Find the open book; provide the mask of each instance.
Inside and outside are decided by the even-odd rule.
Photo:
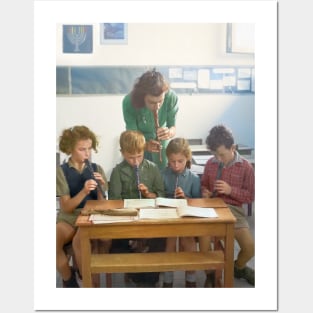
[[[187,206],[187,200],[185,199],[181,199],[165,198],[159,197],[154,199],[150,199],[144,198],[146,199],[124,199],[124,208],[140,208],[153,207],[151,208],[160,207],[170,207],[174,208],[183,207]]]
[[[191,206],[183,206],[185,207],[171,208],[141,208],[139,212],[139,219],[168,219],[172,218],[191,217],[195,217],[214,218],[218,217],[218,216],[214,208],[193,207]]]

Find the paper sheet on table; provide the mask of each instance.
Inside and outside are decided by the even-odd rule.
[[[136,220],[139,218],[136,216],[116,216],[97,214],[92,214],[91,216],[90,214],[89,220],[93,222],[95,224],[111,223],[122,222],[127,222]]]

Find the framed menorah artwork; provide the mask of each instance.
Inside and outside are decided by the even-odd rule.
[[[127,24],[123,23],[101,23],[100,26],[100,43],[103,44],[110,45],[123,44],[127,44],[128,42],[128,33]]]
[[[63,53],[93,53],[93,25],[63,25]]]

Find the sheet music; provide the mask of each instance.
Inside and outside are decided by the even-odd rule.
[[[187,200],[185,199],[177,199],[169,198],[157,197],[159,198],[151,199],[124,199],[124,207],[127,208],[136,208],[151,207],[153,208],[158,206],[167,207],[171,207],[173,208],[187,206]]]
[[[178,217],[176,208],[143,208],[145,209],[140,209],[139,214],[139,219],[170,219],[174,218],[177,219]]]
[[[155,199],[124,199],[124,207],[127,208],[133,208],[150,207],[155,207]]]

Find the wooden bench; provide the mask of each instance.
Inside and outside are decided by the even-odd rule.
[[[159,272],[184,270],[204,270],[209,268],[212,269],[223,269],[225,264],[224,259],[224,253],[221,251],[210,251],[208,252],[177,252],[167,253],[161,252],[141,253],[119,254],[93,254],[91,257],[91,273],[100,273],[104,272],[106,273],[143,272]]]

